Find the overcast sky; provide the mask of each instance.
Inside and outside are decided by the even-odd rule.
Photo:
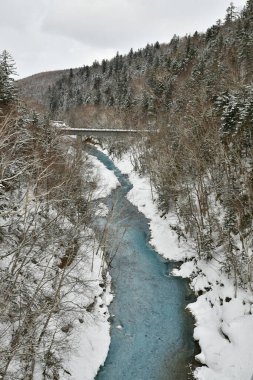
[[[231,0],[0,0],[0,52],[4,49],[8,50],[16,61],[18,74],[21,78],[38,72],[73,67],[79,67],[97,60],[113,57],[118,50],[122,54],[128,52],[131,47],[135,49],[143,47],[148,43],[161,42],[168,42],[174,34],[183,35],[192,33],[196,30],[204,31],[219,19],[223,19]],[[247,0],[234,0],[234,4],[241,9],[245,4]]]

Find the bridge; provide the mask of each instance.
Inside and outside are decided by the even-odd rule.
[[[60,133],[60,134],[67,135],[85,136],[88,137],[109,137],[120,136],[124,137],[129,136],[135,136],[142,135],[144,134],[157,132],[158,131],[148,130],[137,130],[115,129],[101,129],[81,128],[60,128],[58,129]]]
[[[80,155],[82,148],[82,141],[83,143],[82,137],[86,137],[85,141],[91,142],[93,138],[119,137],[123,138],[130,137],[140,138],[152,133],[153,134],[158,132],[158,130],[150,129],[144,129],[140,130],[132,129],[113,129],[91,128],[71,128],[62,121],[51,121],[50,124],[57,129],[58,132],[63,135],[73,136],[77,136],[77,151]]]
[[[140,137],[141,135],[145,135],[151,133],[155,133],[159,131],[155,130],[150,130],[144,129],[140,130],[130,129],[112,129],[90,128],[75,128],[65,127],[64,124],[59,124],[59,122],[56,123],[52,123],[52,125],[56,127],[60,134],[65,135],[74,135],[82,137],[82,136],[87,137],[116,137],[114,136],[123,137],[131,136]]]

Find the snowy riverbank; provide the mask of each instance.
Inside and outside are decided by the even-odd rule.
[[[196,358],[204,365],[195,370],[195,378],[201,380],[250,380],[253,373],[252,367],[253,351],[253,318],[251,312],[252,296],[245,291],[238,290],[236,298],[233,284],[225,274],[221,274],[219,264],[216,260],[212,260],[207,263],[202,260],[198,260],[195,253],[190,244],[183,241],[179,244],[177,234],[169,227],[175,223],[176,219],[172,213],[161,218],[155,202],[156,194],[151,192],[150,184],[148,179],[140,176],[134,172],[129,156],[125,155],[121,160],[114,160],[117,167],[124,173],[129,175],[133,188],[128,194],[128,198],[150,221],[151,238],[150,242],[161,255],[171,260],[184,261],[179,270],[174,270],[175,275],[190,278],[192,288],[198,296],[197,301],[187,306],[195,316],[196,324],[193,337],[199,342],[202,351]],[[99,367],[105,360],[109,347],[110,341],[107,302],[103,297],[110,294],[108,289],[104,295],[98,294],[97,303],[96,319],[85,330],[80,341],[79,359],[75,356],[72,367],[75,380],[84,379],[88,380],[94,378]],[[97,169],[97,173],[100,178],[100,184],[96,193],[97,198],[106,196],[119,184],[113,173],[104,167],[96,158],[92,157],[91,161]],[[97,259],[96,268],[100,267],[99,256]],[[103,303],[103,308],[99,307]]]
[[[83,380],[92,380],[96,377],[97,372],[106,359],[110,343],[110,327],[108,306],[113,298],[111,291],[111,279],[108,273],[105,282],[101,274],[102,256],[102,252],[99,248],[97,255],[93,255],[90,251],[90,255],[83,270],[85,274],[85,279],[91,283],[89,295],[86,301],[87,305],[91,304],[91,311],[90,315],[78,329],[73,337],[74,347],[74,351],[69,359],[68,372],[72,375],[65,374],[66,379]],[[106,169],[104,165],[100,163],[98,159],[92,156],[88,156],[88,160],[92,165],[92,177],[97,183],[97,187],[93,195],[93,199],[99,199],[107,196],[120,184],[112,171]],[[92,257],[94,259],[93,270],[91,273],[91,267]],[[101,212],[103,212],[103,206],[101,203]]]
[[[204,365],[195,370],[195,378],[201,380],[250,380],[253,374],[253,320],[252,311],[253,297],[246,291],[238,290],[236,296],[232,281],[227,278],[226,274],[220,274],[220,263],[214,259],[207,263],[197,258],[189,243],[183,242],[179,245],[176,233],[169,227],[176,221],[172,213],[161,218],[155,203],[156,194],[152,194],[148,178],[138,176],[134,171],[129,157],[126,153],[121,160],[114,160],[117,167],[124,173],[129,175],[133,188],[128,194],[128,198],[150,221],[151,238],[150,242],[160,254],[171,260],[184,261],[180,269],[173,271],[175,275],[190,278],[192,289],[199,295],[196,302],[188,305],[196,320],[196,326],[194,332],[194,337],[199,343],[202,352],[196,358]]]

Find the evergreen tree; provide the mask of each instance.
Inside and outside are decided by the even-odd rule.
[[[103,58],[101,66],[102,70],[103,75],[106,71],[107,67],[107,65],[108,61],[104,59]]]
[[[0,58],[0,103],[7,104],[16,99],[16,90],[13,76],[16,75],[16,70],[15,63],[11,55],[5,50],[1,53]]]
[[[227,8],[227,12],[225,18],[225,22],[228,23],[229,23],[235,20],[238,15],[238,12],[237,14],[236,9],[233,3],[231,2],[229,7]]]

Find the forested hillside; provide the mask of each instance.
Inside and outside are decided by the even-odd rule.
[[[115,111],[120,114],[121,121],[125,116],[128,122],[132,121],[130,116],[134,113],[136,118],[132,120],[139,123],[156,122],[166,125],[173,115],[179,111],[185,113],[185,106],[189,104],[189,99],[194,100],[199,108],[208,105],[214,106],[214,99],[226,91],[235,91],[242,86],[250,83],[252,74],[252,4],[250,0],[240,16],[234,7],[230,6],[223,22],[219,20],[204,33],[195,32],[193,36],[189,35],[181,38],[174,36],[168,45],[157,42],[135,52],[131,49],[128,55],[124,56],[117,54],[111,61],[103,60],[101,64],[94,62],[92,66],[84,66],[78,69],[71,69],[63,73],[60,79],[56,76],[57,81],[50,86],[46,95],[43,100],[53,116],[62,116],[71,112],[75,107],[75,113],[87,119],[90,112],[94,115],[94,107],[101,115],[101,111],[110,118],[110,112]],[[27,92],[28,83],[37,83],[39,89],[41,85],[37,76],[20,84],[23,92]],[[31,95],[41,101],[40,95],[33,91]],[[42,76],[47,77],[53,78],[51,72]],[[43,84],[42,94],[45,89]]]
[[[44,99],[49,87],[55,84],[68,70],[61,70],[57,71],[54,71],[36,74],[18,81],[18,85],[20,89],[20,95],[23,101],[24,102],[28,103],[30,107],[36,108],[37,111],[43,112],[45,108],[44,105]]]

